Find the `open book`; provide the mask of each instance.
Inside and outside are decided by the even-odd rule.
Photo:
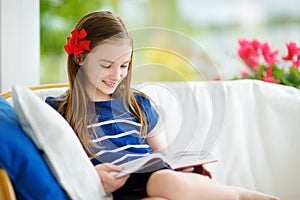
[[[188,152],[182,152],[165,155],[159,152],[153,153],[126,163],[119,165],[120,166],[124,168],[122,172],[116,173],[111,174],[117,178],[119,178],[135,172],[139,171],[157,163],[163,161],[169,164],[173,169],[177,170],[189,168],[194,167],[213,162],[214,162],[218,161],[211,155],[209,154],[205,154],[198,152],[191,151],[193,152],[186,151]]]

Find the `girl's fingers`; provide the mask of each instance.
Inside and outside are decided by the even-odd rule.
[[[102,185],[107,195],[108,194],[109,194],[123,186],[129,177],[130,176],[127,176],[117,179],[109,174],[107,173],[102,173],[101,176]]]
[[[100,172],[101,174],[101,171],[105,171],[107,172],[114,171],[118,172],[122,171],[123,168],[115,165],[113,165],[109,163],[103,163],[105,164],[100,164],[95,166],[96,170]]]
[[[104,164],[107,168],[112,170],[115,171],[122,171],[123,169],[124,168],[108,163],[104,163]]]
[[[109,194],[123,186],[129,177],[129,175],[125,176],[121,178],[116,178],[111,174],[116,173],[122,171],[122,168],[118,166],[117,166],[107,163],[103,164],[100,164],[95,166],[95,168],[97,172],[102,183],[102,185],[107,195],[108,194]]]

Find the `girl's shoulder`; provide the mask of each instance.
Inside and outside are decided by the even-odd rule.
[[[150,97],[144,93],[138,90],[134,90],[133,93],[135,98],[138,102],[142,104],[146,103],[147,104],[151,102],[152,101]]]
[[[148,110],[148,109],[153,107],[153,105],[155,105],[154,101],[147,95],[144,93],[140,91],[136,90],[134,90],[133,93],[136,100],[144,110]]]

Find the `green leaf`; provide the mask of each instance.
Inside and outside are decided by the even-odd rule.
[[[283,83],[286,85],[292,86],[298,88],[299,90],[300,84],[300,71],[298,69],[294,68],[290,68],[289,73],[285,75],[285,77],[283,79]]]
[[[282,79],[286,76],[286,72],[282,69],[278,68],[277,66],[273,66],[272,69],[273,76],[275,80],[284,80]]]

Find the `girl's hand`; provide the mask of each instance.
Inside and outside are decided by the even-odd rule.
[[[205,176],[210,177],[208,178],[212,179],[212,175],[211,172],[206,169],[204,165],[200,165],[202,166],[194,167],[193,173],[197,173],[202,175]]]
[[[116,190],[123,186],[129,177],[129,175],[118,179],[111,175],[113,173],[117,173],[123,170],[121,169],[123,168],[107,163],[103,164],[100,164],[95,166],[95,168],[99,176],[106,194],[110,194]]]
[[[201,175],[209,177],[211,179],[212,179],[212,175],[210,171],[207,170],[204,166],[205,165],[201,165],[196,167],[185,168],[180,171],[185,172],[187,172],[192,173],[190,172],[194,173],[201,174]]]

